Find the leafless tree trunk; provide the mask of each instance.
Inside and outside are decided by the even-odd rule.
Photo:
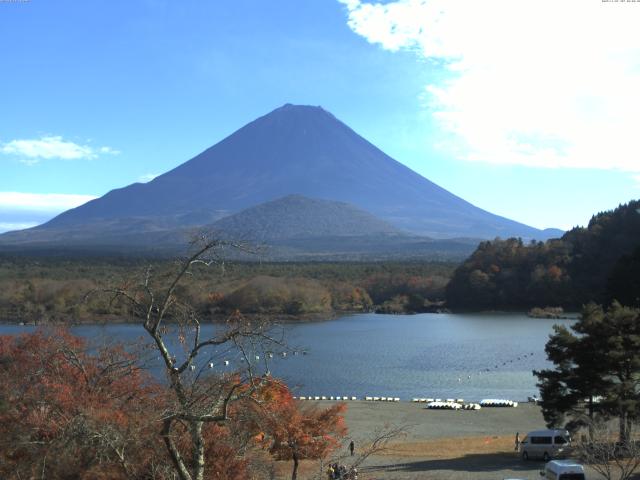
[[[249,399],[256,390],[268,382],[267,356],[263,352],[268,346],[281,345],[281,341],[268,336],[266,325],[250,323],[240,315],[236,315],[227,322],[227,330],[202,339],[201,322],[196,311],[187,303],[180,301],[177,291],[181,282],[194,273],[195,268],[221,263],[221,250],[230,248],[246,250],[245,245],[204,237],[192,245],[194,252],[179,264],[176,272],[164,284],[154,277],[152,269],[147,269],[141,283],[106,290],[116,299],[126,299],[132,307],[134,316],[141,319],[144,328],[158,353],[173,396],[173,404],[168,406],[162,417],[162,437],[178,478],[182,480],[203,480],[206,466],[205,455],[206,444],[203,429],[207,423],[223,424],[229,420],[229,410],[231,405],[243,399]],[[239,354],[244,366],[232,374],[205,374],[205,363],[196,361],[199,355],[209,355],[208,359],[220,362],[222,352]],[[176,430],[187,431],[191,441],[188,447],[176,441]],[[178,329],[178,338],[181,348],[172,347],[172,328],[165,326],[168,320]],[[262,358],[265,373],[257,376],[255,359]],[[262,352],[262,356],[253,354],[258,351]]]
[[[297,473],[299,466],[299,458],[297,450],[294,446],[293,455],[292,453],[293,463],[293,468],[291,480],[297,480]]]

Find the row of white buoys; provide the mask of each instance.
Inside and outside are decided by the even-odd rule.
[[[472,381],[472,376],[480,376],[487,373],[492,373],[498,370],[502,367],[506,367],[511,364],[515,364],[519,361],[523,361],[529,358],[534,356],[534,352],[522,354],[514,358],[500,362],[496,362],[493,367],[489,367],[476,371],[471,374],[467,375],[465,380]],[[459,376],[456,380],[460,383],[464,381],[465,379],[463,376]]]
[[[209,361],[208,366],[209,369],[213,369],[215,366],[214,362],[210,362]],[[224,360],[223,363],[224,366],[229,366],[230,362],[229,360]],[[192,366],[190,367],[192,371],[195,370],[196,367],[194,365],[190,365]]]
[[[191,371],[195,371],[197,367],[195,367],[197,366],[192,364],[188,367]],[[208,364],[208,368],[213,369],[215,365],[214,364],[213,362],[209,362]],[[224,361],[224,365],[229,365],[229,361]]]
[[[300,354],[305,355],[309,354],[306,350],[296,351],[290,352],[296,356]],[[266,358],[270,359],[274,358],[274,352],[267,351],[269,352],[265,352]],[[244,356],[239,358],[239,362],[251,362],[248,358]],[[217,365],[213,362],[208,362],[207,365],[209,369],[213,369]],[[283,358],[287,358],[287,352],[283,350],[283,352],[276,353]],[[177,361],[177,357],[174,356],[170,359],[171,363],[175,365]],[[196,365],[192,364],[188,366],[192,372],[197,369]],[[230,366],[230,360],[225,360],[221,363],[225,366]],[[260,355],[254,355],[255,361],[260,361],[261,358]],[[156,359],[161,360],[160,355]],[[347,399],[347,397],[336,397],[341,398]]]
[[[484,399],[479,403],[483,407],[517,407],[518,403],[511,400],[503,399]]]
[[[229,360],[224,360],[223,364],[226,366],[228,366],[230,364]],[[209,368],[213,368],[214,366],[214,364],[213,363],[209,363]]]
[[[274,357],[274,355],[271,351],[266,354],[266,357],[270,359]],[[230,365],[230,361],[228,360],[224,360],[223,363],[226,367]],[[287,356],[287,352],[281,352],[281,357],[286,358]],[[240,361],[244,362],[249,361],[244,357],[240,357]],[[214,368],[214,364],[215,363],[211,362],[208,364],[209,368]],[[261,357],[259,355],[255,355],[255,361],[259,361]],[[298,354],[298,352],[294,352],[294,356]],[[303,352],[303,354],[307,354],[305,353]]]
[[[303,396],[295,397],[292,398],[299,400],[314,400],[319,401],[323,400],[338,401],[355,401],[359,399],[355,396]]]
[[[465,410],[479,410],[481,409],[481,405],[477,403],[467,403],[469,404],[465,404],[461,407]]]
[[[295,350],[289,353],[291,353],[295,356],[298,356],[299,354],[306,355],[309,353],[305,350],[299,351]],[[276,354],[284,358],[287,357],[288,353],[288,352],[285,351]],[[270,358],[274,358],[274,352],[266,352],[267,357]]]
[[[458,403],[451,401],[434,401],[427,404],[426,408],[431,409],[440,409],[457,410],[462,409],[462,405]]]
[[[400,402],[400,398],[398,397],[387,397],[379,396],[381,397],[375,396],[366,396],[364,401],[372,401],[393,402]]]

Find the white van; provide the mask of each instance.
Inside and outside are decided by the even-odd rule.
[[[585,480],[585,475],[583,466],[572,461],[568,460],[555,460],[547,463],[544,471],[539,473],[542,477],[548,480]]]
[[[563,429],[555,429],[553,430],[542,430],[529,432],[521,442],[520,447],[522,459],[526,460],[537,457],[548,461],[554,458],[565,454],[570,446],[571,439],[568,431]]]

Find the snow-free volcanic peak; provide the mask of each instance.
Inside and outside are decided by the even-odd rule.
[[[100,235],[106,231],[154,231],[210,224],[219,219],[247,208],[293,194],[297,194],[316,199],[345,202],[370,213],[404,231],[437,238],[464,237],[487,238],[515,236],[542,239],[549,236],[542,231],[482,210],[440,187],[387,155],[327,111],[320,107],[286,104],[246,125],[190,160],[144,184],[137,183],[110,192],[98,199],[63,213],[46,224],[28,231],[33,239],[46,230],[62,230],[89,229]]]

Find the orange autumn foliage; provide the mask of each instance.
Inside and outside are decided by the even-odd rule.
[[[0,337],[0,478],[30,478],[35,475],[50,478],[99,478],[106,475],[112,478],[124,478],[135,470],[144,470],[156,452],[148,448],[143,458],[135,458],[136,465],[121,454],[137,444],[139,438],[150,426],[144,403],[154,399],[158,391],[143,371],[135,367],[134,358],[121,347],[98,348],[89,356],[85,342],[63,330],[48,332],[41,331],[28,335]]]
[[[0,336],[0,478],[7,480],[25,478],[113,480],[157,478],[173,479],[172,467],[159,436],[161,415],[167,400],[165,388],[136,366],[136,357],[117,345],[90,350],[85,342],[62,329],[17,336]],[[209,424],[204,427],[208,463],[207,480],[243,480],[246,476],[247,460],[238,457],[238,441],[229,429]],[[176,431],[176,441],[186,443],[191,442],[187,431]]]
[[[83,340],[62,329],[41,331],[19,336],[0,336],[0,478],[10,480],[36,478],[80,480],[172,479],[176,476],[160,435],[163,414],[171,407],[171,396],[167,386],[154,380],[146,371],[137,367],[138,356],[117,345],[92,348]],[[249,397],[233,405],[229,412],[229,421],[223,425],[207,422],[203,427],[206,457],[205,480],[243,480],[250,477],[250,470],[265,460],[267,451],[277,460],[325,457],[334,449],[346,431],[342,415],[345,405],[337,405],[327,409],[299,408],[285,384],[270,378],[267,382]],[[192,439],[188,428],[177,426],[172,433],[174,441],[187,452]],[[226,379],[235,384],[241,377],[233,375]],[[248,391],[249,385],[243,385],[237,391]]]
[[[293,460],[294,464],[292,478],[295,479],[299,460],[325,458],[340,445],[340,440],[348,433],[343,416],[346,410],[346,405],[342,403],[336,404],[328,408],[319,408],[315,406],[302,406],[294,400],[288,388],[284,384],[272,383],[268,394],[273,401],[269,402],[270,410],[266,416],[265,429],[265,439],[268,443],[269,452],[277,460]]]

